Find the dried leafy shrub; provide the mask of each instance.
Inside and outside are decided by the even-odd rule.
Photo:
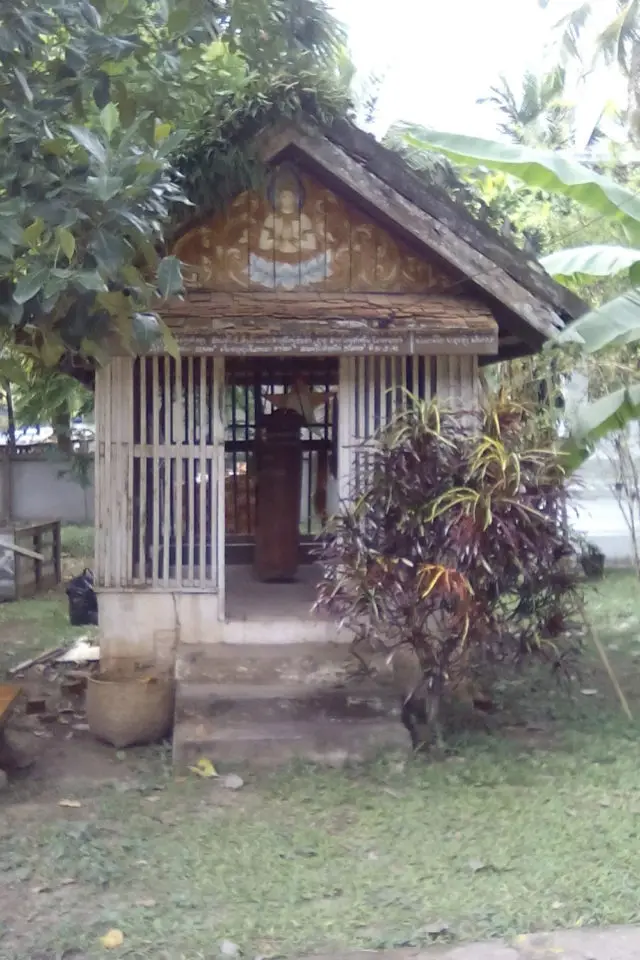
[[[567,514],[563,471],[553,450],[527,447],[524,410],[504,403],[480,414],[441,412],[436,403],[413,401],[377,439],[369,453],[369,487],[337,516],[319,551],[323,574],[317,604],[354,632],[353,652],[366,663],[382,653],[402,686],[403,720],[417,746],[420,726],[425,723],[429,738],[440,738],[440,710],[443,698],[471,680],[483,663],[513,665],[531,659],[547,661],[555,671],[568,672],[577,651],[573,619],[581,604],[576,548],[561,519]]]

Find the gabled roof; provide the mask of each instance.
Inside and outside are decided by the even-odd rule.
[[[419,176],[399,154],[387,148],[349,121],[337,120],[325,128],[303,118],[294,122],[288,120],[265,127],[258,137],[259,156],[268,165],[290,160],[303,165],[335,190],[343,194],[406,239],[419,251],[454,268],[461,278],[448,292],[480,296],[491,308],[500,328],[499,357],[485,357],[485,362],[535,352],[568,322],[585,312],[587,305],[565,287],[553,280],[536,260],[489,226],[475,218],[457,201]]]

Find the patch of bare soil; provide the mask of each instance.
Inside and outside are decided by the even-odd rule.
[[[90,668],[66,664],[37,664],[14,679],[22,687],[22,697],[6,725],[5,738],[9,750],[0,751],[0,767],[7,769],[11,782],[18,786],[22,800],[54,803],[64,794],[106,781],[125,780],[139,764],[144,751],[134,750],[123,752],[99,742],[90,734],[86,720],[84,705],[86,681]]]

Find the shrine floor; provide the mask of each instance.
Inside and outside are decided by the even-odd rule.
[[[289,583],[264,583],[255,579],[250,565],[226,565],[226,619],[232,621],[297,620],[324,619],[321,614],[311,612],[316,596],[315,589],[320,577],[320,571],[314,563],[299,566],[296,581]]]

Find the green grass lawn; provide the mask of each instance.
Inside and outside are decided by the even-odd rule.
[[[245,788],[232,793],[210,780],[172,780],[166,752],[157,748],[121,755],[110,782],[50,781],[44,786],[29,777],[13,787],[0,812],[0,945],[0,959],[105,956],[99,938],[114,926],[124,932],[124,945],[113,954],[141,960],[206,960],[218,956],[222,940],[236,942],[245,956],[294,955],[321,949],[429,944],[441,929],[449,938],[483,938],[565,926],[640,922],[636,856],[640,845],[640,721],[626,721],[597,658],[588,651],[582,676],[570,697],[537,671],[504,682],[498,693],[504,708],[492,733],[462,731],[450,740],[450,756],[437,762],[390,755],[362,768],[332,771],[303,766],[256,776],[243,770]],[[589,610],[635,713],[640,717],[640,586],[634,575],[614,574],[589,595]],[[45,605],[57,631],[65,609],[59,598],[20,604],[20,622],[43,626]],[[80,807],[58,806],[60,799],[77,800]]]

